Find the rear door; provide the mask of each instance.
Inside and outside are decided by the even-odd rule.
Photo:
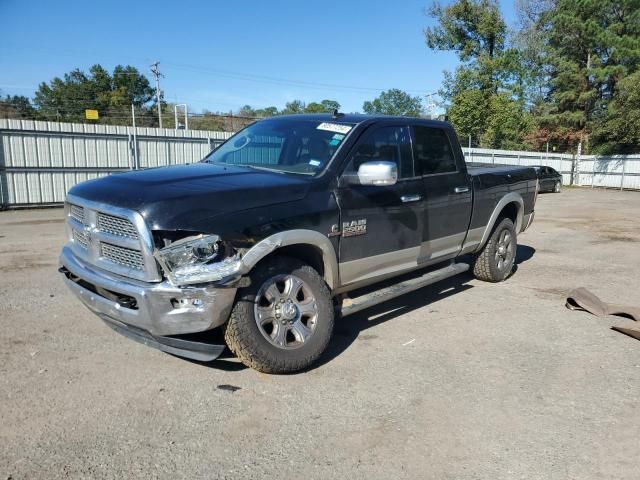
[[[426,201],[426,209],[419,263],[433,263],[457,256],[460,251],[468,230],[472,209],[472,189],[460,149],[454,147],[456,139],[452,138],[453,130],[414,123],[412,130],[414,158],[421,171]]]
[[[340,238],[340,280],[344,285],[365,282],[380,277],[416,267],[421,247],[425,204],[422,179],[416,175],[412,156],[409,124],[378,123],[366,131],[350,156],[344,172],[350,174],[357,172],[359,165],[365,162],[386,161],[396,162],[398,170],[398,180],[395,185],[385,186],[348,185],[338,188],[336,193],[341,213]]]

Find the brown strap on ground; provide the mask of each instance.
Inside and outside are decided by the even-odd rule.
[[[640,308],[628,306],[605,303],[591,292],[584,288],[580,287],[571,291],[567,297],[566,302],[566,307],[572,310],[581,310],[586,311],[600,317],[610,315],[615,315],[631,319],[640,322]]]
[[[611,330],[617,331],[633,338],[640,340],[640,330],[631,329],[622,327],[614,326],[610,328],[613,329]]]
[[[600,317],[610,315],[615,315],[631,319],[640,322],[640,308],[636,307],[631,307],[613,304],[609,304],[602,301],[595,295],[586,289],[581,287],[571,291],[567,297],[566,302],[566,307],[572,310],[577,310],[586,311]],[[640,330],[616,326],[613,326],[612,329],[633,338],[640,340]]]

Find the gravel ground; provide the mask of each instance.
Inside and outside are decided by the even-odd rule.
[[[640,416],[640,342],[610,330],[609,326],[634,323],[625,319],[594,317],[564,308],[564,295],[574,287],[585,286],[607,301],[640,305],[640,193],[568,189],[561,194],[540,195],[534,226],[520,237],[518,272],[504,284],[489,285],[465,275],[418,291],[338,322],[331,348],[318,367],[298,375],[269,376],[247,369],[231,357],[205,365],[182,360],[140,345],[117,335],[84,308],[65,288],[56,270],[57,256],[64,239],[61,209],[0,212],[0,478],[329,478],[546,479],[639,478]]]

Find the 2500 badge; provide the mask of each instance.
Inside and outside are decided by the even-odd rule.
[[[342,237],[348,237],[362,235],[367,233],[367,219],[361,219],[359,220],[354,220],[350,222],[343,222],[342,227]]]

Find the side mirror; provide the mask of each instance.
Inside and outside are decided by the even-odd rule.
[[[397,166],[395,162],[385,161],[373,161],[362,163],[358,169],[357,176],[360,185],[385,186],[394,185],[397,181],[398,177]]]

